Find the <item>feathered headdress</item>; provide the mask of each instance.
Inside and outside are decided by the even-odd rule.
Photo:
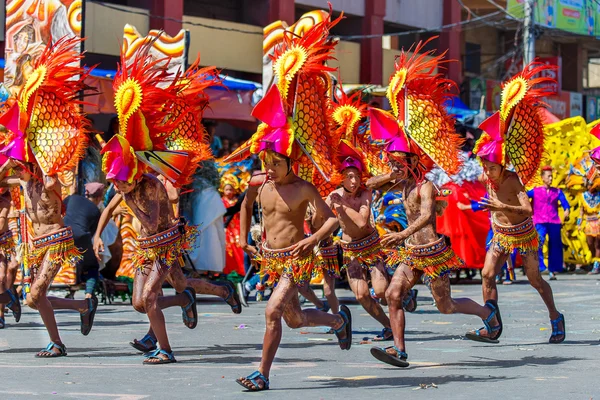
[[[328,19],[313,26],[300,37],[288,32],[283,36],[283,40],[276,48],[272,56],[274,72],[277,82],[269,88],[264,97],[254,108],[252,115],[261,121],[257,131],[250,139],[223,161],[234,162],[242,160],[252,154],[257,154],[264,150],[271,150],[297,161],[299,174],[303,179],[312,180],[315,170],[326,180],[330,180],[334,172],[333,156],[331,152],[330,100],[328,94],[330,87],[330,80],[327,73],[336,69],[325,65],[326,61],[332,59],[335,43],[328,38],[330,29],[340,21],[342,16],[333,21]]]
[[[434,37],[427,41],[418,43],[411,54],[403,50],[396,60],[394,73],[390,79],[387,96],[392,108],[392,113],[373,108],[369,111],[371,135],[373,139],[386,141],[386,152],[400,152],[417,154],[425,171],[431,169],[435,163],[449,174],[457,174],[462,163],[458,153],[463,141],[455,131],[453,118],[445,111],[444,101],[454,96],[450,91],[457,86],[436,71],[444,61],[445,52],[434,57],[435,50],[422,52],[425,47]]]
[[[7,129],[0,141],[7,145],[2,151],[4,155],[21,161],[37,163],[44,174],[61,176],[72,170],[84,155],[88,140],[87,133],[89,129],[88,122],[81,111],[82,102],[78,98],[87,87],[84,81],[92,69],[85,70],[80,64],[82,56],[77,49],[83,39],[63,37],[53,44],[48,44],[40,56],[33,64],[33,70],[17,97],[0,118],[0,124],[4,125]]]
[[[123,48],[121,54],[121,62],[113,83],[115,94],[115,104],[119,120],[119,134],[112,138],[102,151],[104,155],[103,168],[109,179],[118,179],[115,173],[131,182],[139,177],[144,170],[138,160],[167,178],[177,187],[188,184],[200,161],[208,159],[211,155],[205,131],[201,123],[202,113],[208,103],[208,99],[203,90],[210,86],[221,84],[215,67],[198,68],[199,59],[185,73],[174,76],[168,73],[169,58],[153,60],[150,51],[153,41],[149,41],[137,54],[133,63],[126,64]]]
[[[503,83],[502,88],[500,110],[483,122],[480,127],[484,132],[476,144],[473,153],[483,159],[502,165],[512,164],[523,185],[527,186],[532,180],[538,176],[544,150],[545,132],[542,111],[546,105],[542,102],[543,97],[550,95],[554,92],[548,86],[556,81],[546,76],[535,76],[556,67],[536,62],[532,62],[519,73]],[[541,84],[546,86],[534,88]]]

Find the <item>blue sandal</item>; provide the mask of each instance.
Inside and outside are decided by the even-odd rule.
[[[234,287],[231,282],[225,280],[225,284],[223,286],[227,287],[229,291],[228,295],[224,300],[230,307],[233,313],[236,314],[241,314],[242,310],[242,307],[239,295]],[[235,304],[230,304],[229,301],[233,298]]]
[[[555,344],[562,343],[566,337],[566,328],[565,319],[563,314],[559,314],[558,318],[550,321],[552,326],[552,333],[548,343]],[[562,322],[563,326],[563,330],[559,330],[558,325]]]
[[[157,349],[157,342],[156,338],[153,337],[148,334],[147,334],[140,340],[134,339],[134,341],[129,343],[132,347],[139,351],[143,353],[151,352]],[[146,345],[147,342],[151,343],[149,344],[151,345]]]
[[[323,301],[323,307],[319,308],[318,306],[317,309],[318,310],[326,313],[330,311],[331,308],[330,307],[328,302],[327,301]]]
[[[416,289],[412,289],[411,288],[410,295],[405,298],[402,305],[404,310],[411,313],[416,311],[418,304],[417,305],[417,300],[418,290]],[[413,306],[409,308],[408,308],[412,300]]]
[[[21,316],[21,305],[19,300],[13,290],[9,289],[6,293],[8,294],[11,300],[6,306],[6,307],[10,309],[14,318],[15,318],[15,322],[19,323]]]
[[[484,305],[491,309],[491,312],[487,318],[483,322],[485,326],[472,332],[469,332],[465,335],[468,339],[481,342],[488,343],[499,343],[499,340],[498,340],[502,333],[503,327],[500,311],[497,304],[495,300],[488,300]],[[490,324],[490,323],[495,316],[499,324],[493,327]],[[482,336],[481,331],[485,329],[490,336]]]
[[[0,317],[0,329],[4,329],[6,325],[5,320],[3,317]]]
[[[407,362],[408,354],[395,346],[391,346],[386,348],[372,347],[370,351],[372,356],[378,360],[385,363],[398,367],[405,368],[409,366],[409,363]],[[389,349],[393,349],[396,353],[396,356],[388,352]]]
[[[153,352],[145,355],[145,360],[143,361],[143,365],[158,365],[163,364],[176,363],[177,361],[174,356],[173,352],[168,352],[165,350],[157,349]],[[160,355],[165,355],[167,358],[160,357]],[[159,360],[157,361],[149,361],[151,360]]]
[[[242,386],[249,391],[258,391],[269,390],[269,380],[262,374],[258,371],[256,371],[245,378],[236,379],[236,382]],[[257,379],[260,379],[263,383],[263,387],[261,388]],[[248,385],[248,381],[249,381],[253,386]]]
[[[382,332],[379,335],[371,340],[379,342],[384,341],[389,341],[393,340],[393,333],[391,328],[383,328]]]
[[[352,319],[350,311],[347,306],[341,304],[338,315],[342,316],[344,322],[342,326],[338,329],[334,329],[334,332],[338,340],[339,345],[342,350],[350,350],[352,342]],[[340,333],[345,332],[346,336],[344,339],[340,338]]]
[[[182,306],[182,317],[184,325],[190,329],[194,329],[197,326],[198,318],[196,300],[196,294],[194,288],[188,287],[182,292],[188,296],[190,302],[186,306]],[[190,309],[191,308],[193,313],[193,317],[188,317],[187,313]]]
[[[96,296],[91,297],[86,299],[88,306],[88,310],[80,314],[80,324],[81,322],[80,330],[83,335],[86,336],[89,334],[93,327],[94,319],[97,309],[98,304],[98,300]],[[89,315],[88,322],[89,323],[85,323],[84,318]]]
[[[65,345],[63,344],[62,346],[57,344],[53,342],[50,342],[46,348],[41,350],[34,356],[37,358],[53,358],[67,356],[67,350]],[[57,353],[53,351],[54,347],[60,351]],[[49,355],[42,355],[42,353],[49,353]]]

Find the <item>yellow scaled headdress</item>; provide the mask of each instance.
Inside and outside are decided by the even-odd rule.
[[[523,185],[527,186],[534,179],[538,177],[544,151],[545,131],[542,110],[546,106],[542,99],[553,92],[548,85],[554,83],[553,79],[542,74],[547,71],[555,68],[538,62],[534,62],[524,67],[523,71],[502,84],[501,104],[500,110],[483,122],[480,127],[484,132],[474,148],[473,153],[486,160],[503,165],[512,164]],[[540,84],[545,85],[540,87],[533,87]]]
[[[386,141],[386,152],[401,152],[418,154],[423,171],[432,168],[434,163],[451,175],[458,173],[463,162],[458,155],[463,141],[455,131],[454,120],[447,112],[443,103],[453,96],[451,90],[457,85],[446,78],[438,71],[443,61],[445,53],[434,57],[434,51],[421,52],[434,37],[425,42],[420,42],[409,52],[403,51],[396,59],[395,72],[390,79],[387,96],[392,108],[392,113],[373,108],[369,111],[371,135],[373,139]]]
[[[73,170],[84,155],[88,140],[87,133],[89,129],[88,122],[81,110],[82,102],[77,99],[86,87],[84,81],[92,69],[85,70],[80,64],[82,56],[76,49],[83,39],[63,37],[53,44],[47,45],[40,57],[33,63],[33,70],[12,105],[0,118],[0,124],[5,125],[7,129],[0,141],[7,145],[2,151],[6,156],[23,161],[37,163],[44,174],[61,176]]]
[[[138,160],[167,178],[177,187],[190,183],[191,177],[197,168],[199,162],[212,157],[205,130],[201,123],[202,114],[208,103],[208,98],[203,92],[207,87],[221,84],[215,67],[199,68],[199,59],[185,73],[174,76],[168,72],[169,58],[153,60],[149,50],[153,42],[149,41],[137,54],[134,62],[127,66],[122,51],[121,64],[113,83],[115,94],[115,105],[119,119],[119,134],[112,138],[103,150],[103,167],[108,179],[124,180],[130,182],[136,179],[144,170],[144,165],[138,165]]]
[[[276,83],[268,89],[263,99],[255,106],[252,115],[261,121],[257,131],[250,139],[224,160],[226,162],[236,162],[265,150],[271,150],[297,161],[296,166],[300,177],[311,182],[315,174],[321,175],[322,179],[331,180],[335,170],[334,166],[331,141],[330,99],[328,95],[331,86],[328,73],[336,70],[325,65],[326,61],[332,59],[335,43],[328,38],[330,29],[340,21],[341,17],[331,22],[330,17],[307,30],[301,37],[288,33],[283,36],[283,42],[278,45],[272,57]]]

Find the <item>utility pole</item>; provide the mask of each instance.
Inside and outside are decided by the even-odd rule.
[[[535,39],[534,28],[535,22],[534,14],[535,4],[535,0],[524,0],[524,8],[525,14],[524,21],[523,40],[524,46],[523,53],[523,62],[524,66],[527,65],[534,60],[535,56]]]

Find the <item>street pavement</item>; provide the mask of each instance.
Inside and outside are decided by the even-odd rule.
[[[284,329],[283,338],[271,375],[271,391],[259,393],[247,393],[233,380],[256,370],[260,359],[266,302],[253,303],[239,315],[232,314],[227,305],[217,299],[200,296],[198,304],[200,322],[194,331],[183,327],[180,308],[165,310],[171,342],[179,363],[162,366],[142,366],[142,356],[127,344],[134,338],[142,338],[147,328],[146,316],[136,313],[128,303],[100,306],[92,333],[86,338],[79,333],[79,314],[70,312],[56,312],[62,337],[68,348],[69,357],[50,360],[33,358],[34,353],[45,346],[48,340],[39,315],[26,307],[20,323],[15,325],[11,317],[7,317],[8,327],[0,333],[0,399],[188,399],[204,398],[239,399],[244,397],[272,399],[428,399],[600,399],[600,279],[584,275],[561,275],[557,281],[551,283],[559,309],[566,316],[567,341],[559,345],[547,344],[551,329],[545,308],[538,294],[524,282],[508,286],[500,286],[500,305],[505,326],[500,345],[490,345],[469,341],[462,337],[467,330],[480,327],[483,323],[475,317],[460,315],[441,315],[432,304],[431,296],[425,286],[419,285],[419,308],[416,313],[407,315],[407,349],[411,366],[405,370],[380,363],[369,354],[372,343],[362,341],[364,337],[373,337],[381,329],[352,298],[351,292],[339,289],[338,294],[349,305],[353,315],[354,338],[351,351],[340,351],[334,336],[325,333],[325,328]],[[453,286],[454,297],[467,296],[481,302],[481,284],[463,284]]]

